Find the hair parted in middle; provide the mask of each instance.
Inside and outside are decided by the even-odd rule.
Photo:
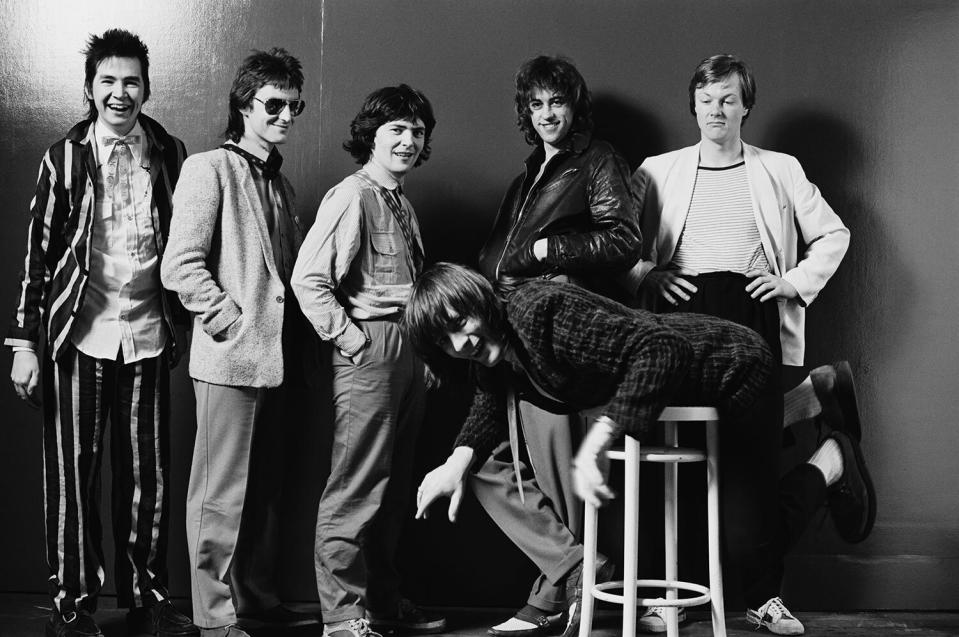
[[[554,92],[566,98],[573,106],[574,117],[571,132],[583,132],[592,130],[591,96],[584,78],[568,58],[542,55],[525,62],[518,71],[515,78],[515,105],[518,125],[529,145],[541,144],[541,139],[534,129],[530,117],[529,105],[536,90],[540,89]]]
[[[280,89],[301,91],[304,81],[301,63],[283,48],[275,47],[265,51],[254,50],[243,62],[238,70],[229,95],[229,111],[228,124],[224,134],[226,138],[237,143],[244,133],[244,121],[241,111],[250,106],[256,94],[263,86],[272,85]]]
[[[439,262],[424,271],[414,284],[401,321],[401,327],[417,353],[426,363],[434,375],[441,379],[449,375],[453,359],[444,352],[440,344],[457,320],[469,318],[481,319],[493,333],[506,333],[506,321],[504,307],[489,281],[476,271],[461,265],[447,262]]]
[[[715,82],[722,82],[734,74],[738,76],[740,80],[741,94],[743,105],[747,110],[743,117],[744,123],[751,112],[756,100],[756,85],[754,77],[751,71],[744,61],[735,55],[727,54],[717,54],[702,60],[697,67],[689,84],[689,103],[690,111],[695,117],[695,91]]]
[[[393,121],[405,121],[414,122],[418,119],[422,121],[425,131],[422,149],[414,166],[418,166],[429,159],[431,150],[430,143],[431,135],[436,123],[431,104],[423,93],[405,84],[381,88],[368,95],[359,111],[352,121],[350,127],[351,138],[343,143],[343,148],[351,154],[359,165],[366,164],[371,157],[376,131],[383,125]]]

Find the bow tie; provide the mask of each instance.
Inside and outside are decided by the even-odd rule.
[[[140,143],[140,135],[128,135],[126,136],[106,136],[102,138],[102,145],[106,147],[119,143],[128,145]]]

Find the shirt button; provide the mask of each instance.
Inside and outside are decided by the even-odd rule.
[[[279,303],[283,303],[284,301],[284,297],[282,296],[277,296],[276,298],[276,302]]]

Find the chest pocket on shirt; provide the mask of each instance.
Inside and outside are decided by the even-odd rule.
[[[373,228],[370,233],[371,253],[371,264],[373,276],[378,282],[386,284],[394,284],[398,282],[399,274],[398,270],[402,256],[398,243],[400,239],[395,232]]]

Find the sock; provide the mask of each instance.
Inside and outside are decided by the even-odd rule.
[[[822,413],[822,406],[816,394],[810,377],[808,375],[801,384],[787,392],[784,396],[784,411],[783,424],[784,428],[805,420],[812,419]]]
[[[827,487],[832,485],[842,476],[844,468],[842,454],[838,442],[834,439],[830,437],[822,443],[809,459],[807,463],[811,464],[819,469],[822,473],[825,479]]]

